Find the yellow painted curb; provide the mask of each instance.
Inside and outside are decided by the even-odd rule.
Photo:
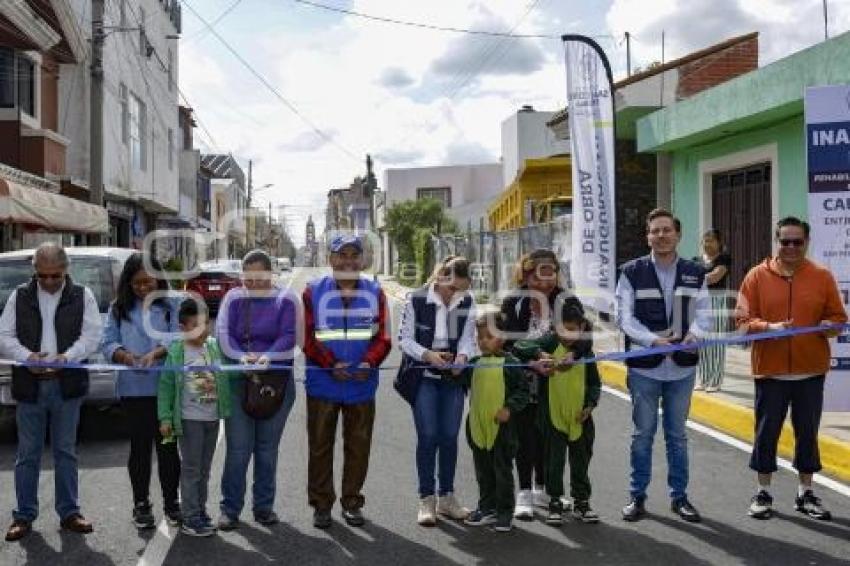
[[[696,391],[693,395],[690,412],[691,419],[751,444],[754,439],[754,413],[752,409]],[[820,434],[818,440],[823,472],[843,481],[850,481],[850,444],[828,435]],[[602,380],[605,384],[623,391],[627,391],[626,382],[626,369],[623,364],[611,362],[601,362],[599,366]],[[791,427],[786,423],[779,441],[778,451],[781,456],[788,459],[793,459],[794,436]]]

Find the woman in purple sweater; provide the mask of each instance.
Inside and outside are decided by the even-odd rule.
[[[216,333],[224,355],[233,362],[282,365],[291,367],[296,343],[296,326],[297,298],[286,289],[274,286],[271,259],[264,251],[256,250],[248,253],[243,260],[243,287],[232,289],[224,298],[216,324]],[[225,425],[226,449],[224,469],[221,483],[222,495],[218,527],[224,531],[237,528],[245,497],[247,468],[253,455],[254,461],[253,496],[253,514],[256,521],[264,525],[276,524],[279,520],[273,509],[275,496],[278,449],[285,424],[295,399],[295,388],[291,369],[274,369],[267,373],[281,372],[285,377],[283,405],[268,419],[255,419],[243,410],[245,391],[245,375],[240,375],[232,380],[232,412]]]

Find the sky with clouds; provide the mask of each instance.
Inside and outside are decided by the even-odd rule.
[[[739,34],[760,31],[760,62],[762,66],[824,39],[823,0],[381,0],[315,0],[321,4],[375,16],[439,26],[544,37],[501,37],[440,31],[391,24],[322,9],[292,0],[184,0],[179,83],[204,127],[196,130],[196,144],[205,151],[231,152],[243,163],[253,159],[255,187],[274,183],[256,195],[256,203],[278,206],[296,242],[303,243],[306,218],[311,213],[321,232],[328,189],[349,185],[354,176],[365,173],[365,154],[374,156],[379,183],[386,168],[490,162],[500,159],[500,122],[527,103],[541,110],[557,110],[565,105],[565,81],[560,34],[579,33],[595,37],[607,53],[617,79],[626,76],[625,31],[632,35],[632,69],[662,59],[661,33],[666,61]],[[850,0],[827,0],[829,36],[850,31]],[[265,86],[193,13],[214,24],[215,31],[269,83]]]

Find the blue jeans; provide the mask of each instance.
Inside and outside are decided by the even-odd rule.
[[[419,479],[419,493],[421,497],[435,495],[435,466],[439,454],[439,496],[454,492],[454,480],[458,448],[458,436],[464,407],[464,388],[449,382],[423,377],[417,395],[413,409],[415,427],[417,434],[416,462]]]
[[[283,405],[272,418],[264,420],[257,420],[247,415],[242,408],[244,393],[244,378],[232,380],[231,415],[225,421],[226,452],[223,475],[221,480],[222,498],[220,505],[221,512],[232,518],[238,518],[244,506],[247,469],[253,455],[254,461],[254,474],[252,490],[254,514],[272,511],[276,490],[276,474],[279,445],[286,421],[295,401],[296,389],[292,378],[288,378]]]
[[[60,520],[80,512],[78,501],[78,471],[76,450],[75,446],[82,398],[63,400],[58,379],[40,380],[37,403],[17,403],[16,418],[18,433],[18,446],[15,467],[15,484],[17,499],[17,508],[12,513],[16,520],[34,521],[38,515],[38,488],[42,454],[49,415],[51,442],[54,466],[55,508]]]
[[[662,424],[665,438],[668,467],[668,484],[670,497],[674,500],[686,497],[689,476],[686,425],[695,378],[695,372],[682,379],[671,381],[657,380],[639,375],[629,369],[628,376],[628,386],[632,399],[632,418],[634,426],[631,447],[631,472],[630,493],[633,498],[644,499],[651,478],[653,441],[657,429],[659,400],[662,410]]]

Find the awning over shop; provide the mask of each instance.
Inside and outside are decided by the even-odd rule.
[[[108,213],[105,208],[0,178],[0,222],[10,222],[36,225],[52,230],[85,233],[107,233],[109,229]]]

